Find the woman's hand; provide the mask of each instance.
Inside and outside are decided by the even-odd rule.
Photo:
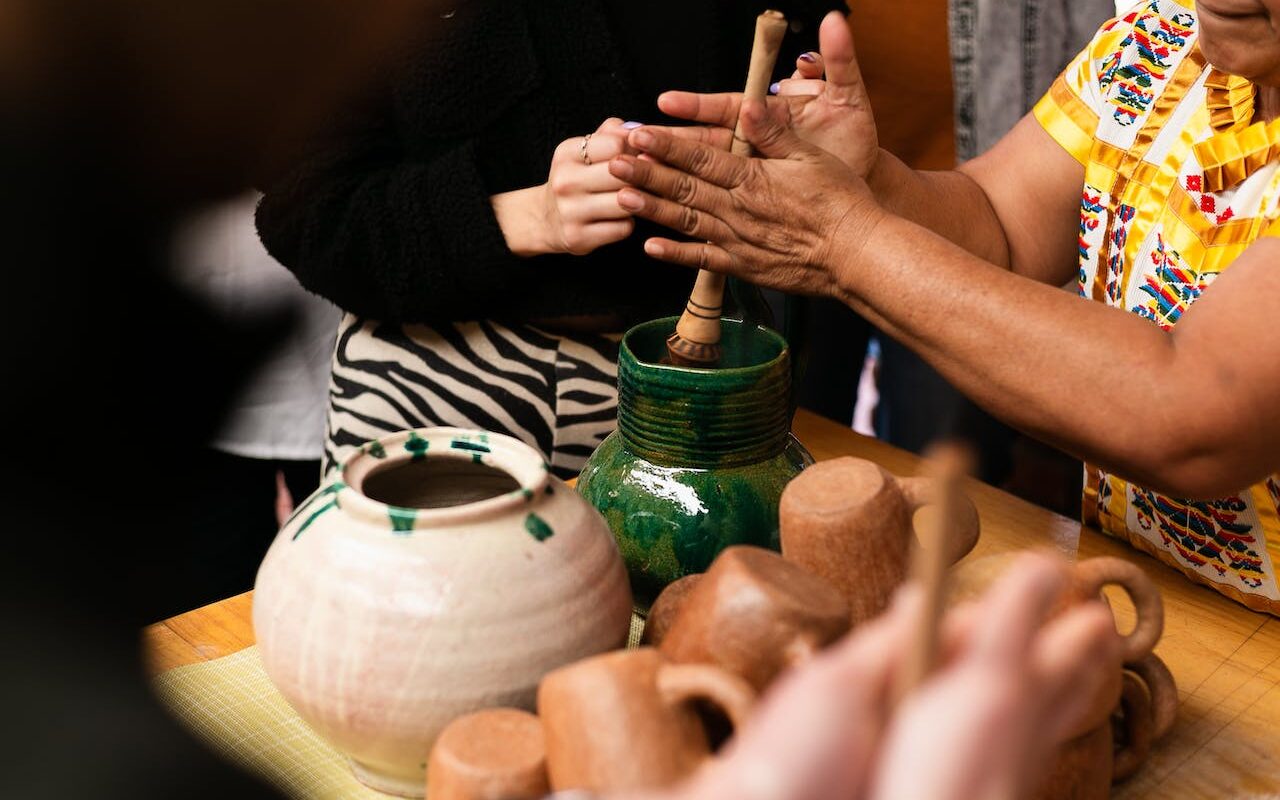
[[[617,191],[625,185],[609,173],[609,160],[627,151],[626,143],[627,127],[619,118],[608,119],[593,133],[564,141],[555,150],[547,182],[540,186],[494,195],[491,199],[498,221],[510,250],[520,257],[559,253],[584,255],[598,248],[627,238],[633,230],[634,222],[630,214],[617,204]]]
[[[864,180],[869,179],[876,166],[880,152],[874,118],[857,61],[851,32],[846,18],[840,12],[832,12],[824,19],[819,34],[820,54],[806,53],[799,58],[792,78],[776,84],[778,97],[770,98],[771,113],[779,114],[800,138],[835,155]],[[707,94],[674,91],[664,93],[658,100],[659,109],[670,116],[711,126],[703,132],[689,134],[727,149],[740,109],[741,93]],[[826,79],[821,80],[825,67]]]
[[[650,238],[644,246],[649,255],[669,262],[737,275],[753,283],[793,293],[835,295],[841,291],[839,270],[856,261],[862,242],[885,215],[872,198],[864,181],[840,160],[820,148],[800,140],[776,106],[768,110],[760,103],[747,102],[742,108],[743,134],[766,159],[741,158],[707,143],[680,137],[667,128],[642,128],[632,132],[627,142],[641,152],[641,158],[624,153],[609,164],[612,175],[632,185],[617,194],[621,208],[703,242],[678,242],[663,238]]]

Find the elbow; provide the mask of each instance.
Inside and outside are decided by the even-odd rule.
[[[1255,463],[1239,447],[1228,447],[1219,442],[1198,442],[1188,438],[1180,441],[1174,440],[1160,447],[1147,449],[1146,456],[1126,470],[1117,470],[1120,474],[1131,473],[1133,482],[1171,497],[1188,500],[1214,500],[1247,492],[1251,486],[1272,474],[1272,466]]]

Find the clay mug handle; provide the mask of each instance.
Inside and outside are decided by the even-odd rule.
[[[1107,585],[1118,585],[1127,593],[1136,610],[1137,621],[1133,630],[1125,637],[1122,660],[1126,663],[1139,661],[1149,654],[1162,635],[1163,627],[1163,604],[1161,595],[1151,579],[1137,566],[1121,559],[1110,557],[1099,557],[1077,563],[1075,571],[1076,588],[1083,600],[1097,598],[1102,588]]]
[[[735,731],[745,724],[755,704],[756,694],[751,685],[741,678],[718,667],[702,664],[679,664],[665,663],[660,667],[656,677],[657,688],[664,701],[674,706],[701,699],[707,700],[722,710],[728,718]]]
[[[1148,757],[1153,739],[1154,726],[1151,699],[1141,680],[1133,673],[1125,672],[1120,707],[1126,732],[1126,746],[1114,753],[1112,781],[1121,781],[1133,775]]]
[[[1171,672],[1163,661],[1155,653],[1150,653],[1143,658],[1131,664],[1126,664],[1125,669],[1135,674],[1145,684],[1150,698],[1153,721],[1152,740],[1157,741],[1163,737],[1172,726],[1176,718],[1179,704],[1176,683]]]
[[[946,564],[955,564],[972,550],[977,543],[980,533],[980,521],[978,513],[971,499],[966,495],[960,494],[956,507],[957,518],[947,528],[947,549]],[[912,516],[921,509],[935,502],[937,488],[933,480],[923,477],[897,478],[897,483],[910,508],[909,512]]]

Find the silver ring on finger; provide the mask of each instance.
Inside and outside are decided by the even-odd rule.
[[[580,148],[580,153],[583,163],[588,166],[591,166],[593,162],[590,157],[588,150],[590,140],[593,134],[588,133],[584,136]]]

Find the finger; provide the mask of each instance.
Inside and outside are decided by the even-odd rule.
[[[618,205],[634,215],[652,221],[693,238],[709,240],[716,243],[734,240],[732,232],[722,221],[709,214],[633,188],[629,187],[618,191]]]
[[[1118,669],[1124,640],[1116,633],[1112,613],[1099,602],[1089,602],[1076,607],[1046,625],[1034,644],[1031,660],[1036,685],[1042,688],[1042,696],[1049,704],[1049,733],[1055,744],[1078,728],[1099,693],[1110,678],[1109,672]]]
[[[792,78],[778,83],[777,96],[816,96],[822,94],[826,88],[826,82],[821,80]]]
[[[772,114],[763,102],[748,100],[744,102],[740,119],[744,136],[760,154],[768,158],[819,159],[825,152],[804,141],[798,136],[789,124],[789,108],[783,105],[775,106]]]
[[[628,238],[634,229],[634,222],[630,219],[596,222],[585,224],[571,224],[565,226],[564,233],[566,251],[574,255],[584,255],[592,252],[600,247]]]
[[[866,90],[857,60],[851,29],[848,21],[843,14],[833,11],[824,18],[819,31],[820,50],[825,68],[828,96],[833,103],[845,104],[866,103]]]
[[[614,192],[622,188],[627,184],[611,174],[610,169],[611,160],[582,167],[574,172],[568,183],[571,191],[566,194]]]
[[[733,261],[729,254],[721,247],[705,242],[678,242],[660,237],[654,237],[645,241],[644,252],[653,258],[675,264],[715,272],[732,272]]]
[[[694,142],[703,143],[720,150],[726,150],[731,146],[733,132],[730,128],[703,126],[653,126],[668,132],[674,137]]]
[[[611,163],[611,174],[633,186],[641,188],[650,194],[668,200],[693,212],[714,212],[728,205],[729,199],[726,190],[658,162],[643,162],[633,157],[623,156]]]
[[[628,139],[628,144],[678,170],[703,179],[719,187],[731,188],[740,184],[746,177],[749,167],[749,160],[705,144],[677,137],[666,131],[649,127],[644,127],[632,132]],[[616,176],[633,183],[635,182],[615,172]]]
[[[728,93],[706,94],[681,91],[668,91],[660,95],[657,102],[660,111],[675,118],[733,129],[736,124],[741,101],[741,93]]]
[[[824,63],[820,53],[811,51],[802,54],[797,58],[796,69],[792,77],[798,79],[818,79],[822,77],[824,70]]]
[[[1021,555],[1001,579],[990,590],[982,602],[986,618],[975,634],[971,653],[980,660],[1003,667],[1023,664],[1028,656],[1031,643],[1045,618],[1068,584],[1066,566],[1059,560],[1040,553]]]
[[[586,235],[599,242],[597,246],[601,246],[624,240],[634,232],[634,221],[629,215],[623,219],[597,222],[586,226]]]
[[[625,132],[620,133],[598,132],[593,134],[587,143],[586,152],[589,161],[588,166],[602,164],[619,155],[625,151]]]
[[[624,124],[623,119],[616,117],[612,117],[605,119],[597,129],[596,133],[600,133],[619,128]]]
[[[630,212],[618,205],[617,198],[617,189],[610,191],[582,195],[570,202],[562,211],[561,215],[581,220],[586,224],[603,221],[626,219],[631,216]]]

